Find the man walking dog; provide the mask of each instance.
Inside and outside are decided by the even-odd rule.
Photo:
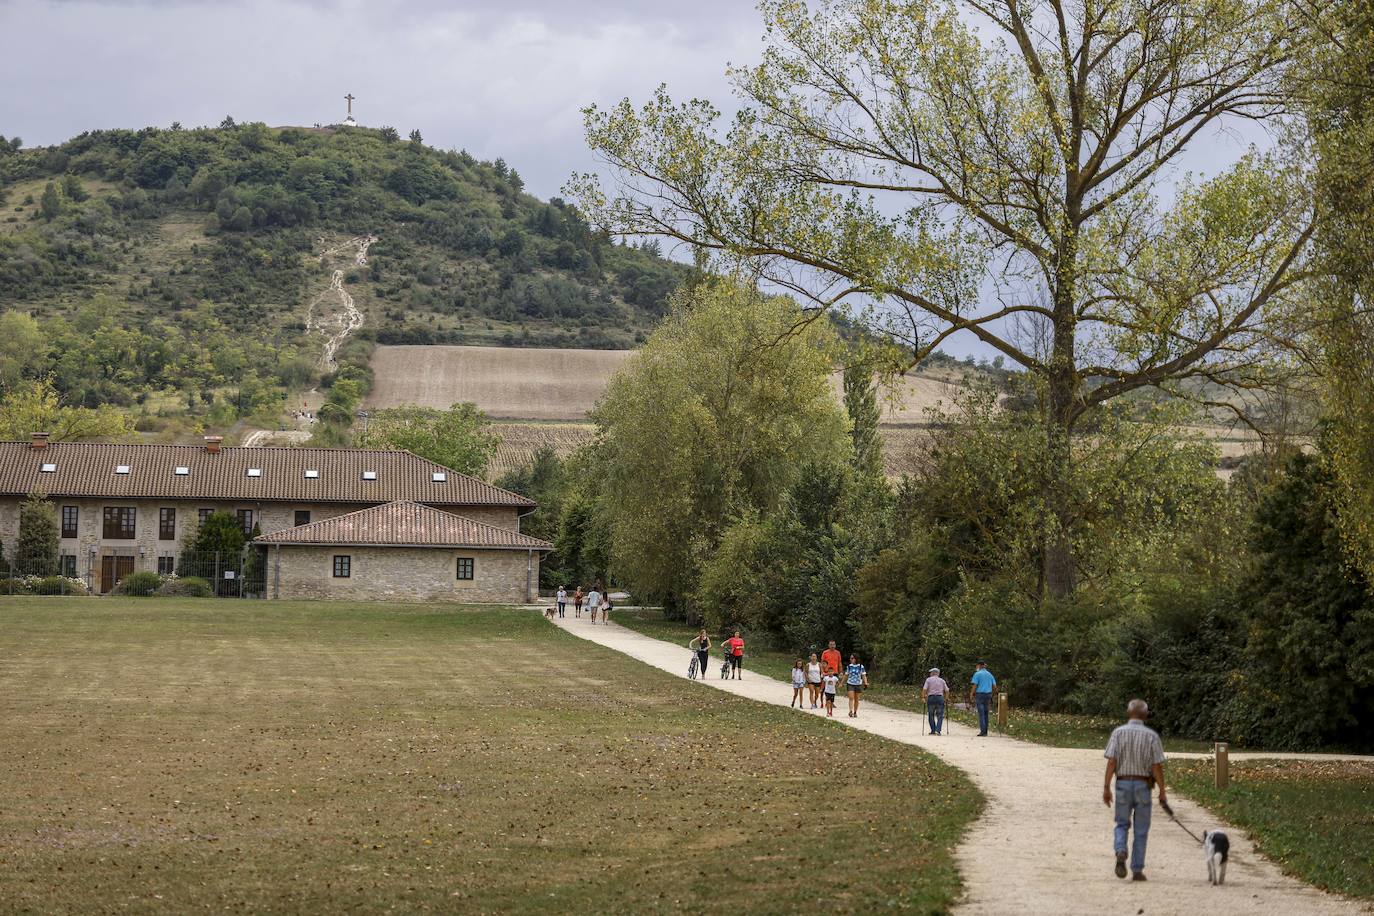
[[[1145,881],[1144,863],[1151,818],[1152,787],[1158,783],[1160,805],[1168,806],[1163,771],[1165,756],[1159,735],[1144,724],[1150,710],[1144,700],[1132,699],[1127,706],[1128,722],[1112,731],[1104,753],[1107,760],[1103,793],[1104,804],[1114,808],[1115,830],[1114,835],[1115,873],[1118,878],[1125,878],[1127,873],[1128,833],[1134,833],[1130,849],[1130,868],[1132,880]],[[1115,776],[1115,793],[1111,784]]]

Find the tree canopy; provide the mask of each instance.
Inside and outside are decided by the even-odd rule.
[[[499,440],[489,428],[489,419],[472,402],[456,403],[448,411],[412,406],[378,409],[370,412],[363,427],[355,436],[355,443],[358,447],[403,449],[462,473],[482,477]]]

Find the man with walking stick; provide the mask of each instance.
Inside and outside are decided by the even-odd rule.
[[[1127,846],[1128,834],[1134,832],[1129,855],[1132,880],[1145,881],[1144,862],[1151,817],[1151,799],[1153,784],[1158,783],[1160,805],[1168,809],[1163,769],[1165,757],[1160,736],[1144,724],[1149,711],[1145,700],[1132,699],[1127,706],[1128,722],[1112,731],[1104,753],[1107,760],[1103,794],[1104,805],[1114,808],[1115,830],[1114,835],[1115,873],[1118,878],[1126,878]],[[1115,793],[1112,784],[1115,776]]]
[[[923,703],[927,705],[927,716],[931,735],[941,735],[944,721],[946,697],[948,690],[948,684],[941,678],[939,667],[929,668],[929,675],[922,688],[921,694]]]

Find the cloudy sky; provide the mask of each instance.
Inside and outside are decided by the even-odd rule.
[[[580,109],[588,103],[647,97],[659,82],[667,82],[676,94],[728,102],[725,67],[757,58],[762,28],[749,0],[693,0],[683,3],[625,0],[336,0],[58,0],[0,0],[0,34],[6,35],[0,68],[0,134],[21,136],[27,146],[51,144],[92,128],[216,124],[226,115],[278,125],[341,121],[347,92],[356,96],[355,113],[362,124],[421,130],[427,142],[442,148],[465,148],[480,158],[502,157],[521,171],[530,191],[544,198],[557,193],[571,172],[594,166],[582,140]]]

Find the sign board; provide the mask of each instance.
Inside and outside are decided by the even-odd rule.
[[[232,570],[225,570],[223,575],[224,579],[229,580],[233,580],[236,576],[236,572]]]

